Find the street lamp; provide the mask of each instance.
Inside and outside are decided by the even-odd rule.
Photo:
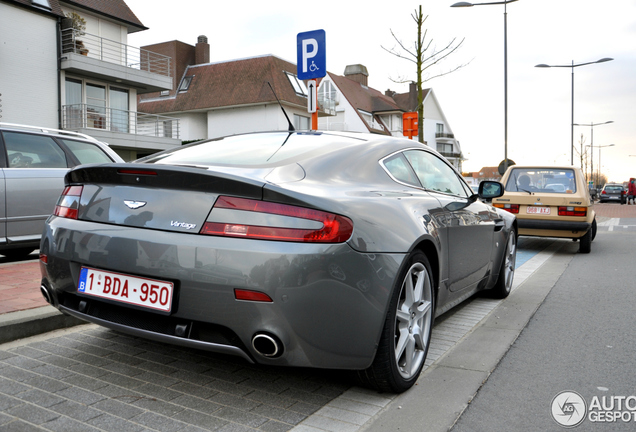
[[[593,122],[589,124],[573,124],[573,126],[590,126],[591,128],[591,146],[590,144],[591,150],[591,170],[592,176],[594,172],[593,167],[593,128],[594,126],[606,124],[613,123],[613,121],[606,121],[608,122],[600,123],[593,123]],[[600,149],[599,151],[599,168],[600,166]]]
[[[470,7],[484,5],[504,5],[504,172],[508,167],[507,145],[508,139],[508,118],[507,111],[508,105],[507,100],[507,4],[518,1],[519,0],[504,0],[504,1],[481,3],[458,2],[450,6],[453,7]]]
[[[615,146],[615,144],[608,144],[610,145],[601,146],[597,146],[599,149],[599,165],[597,179],[597,186],[600,182],[601,170],[601,150],[602,148]]]
[[[555,65],[539,64],[535,66],[541,68],[564,67],[571,67],[572,69],[571,98],[571,164],[574,165],[573,161],[574,153],[574,68],[577,67],[597,63],[601,63],[613,60],[613,58],[603,58],[596,61],[574,64],[573,60],[571,65]]]

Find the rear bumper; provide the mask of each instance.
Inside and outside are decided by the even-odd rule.
[[[591,228],[592,224],[587,222],[560,221],[542,220],[517,219],[518,226],[521,235],[546,235],[541,233],[543,231],[550,231],[550,236],[553,236],[569,238],[577,238],[582,236]]]
[[[48,255],[48,264],[44,265],[43,283],[51,293],[51,303],[66,314],[122,332],[172,344],[239,356],[248,361],[273,365],[346,369],[364,369],[372,362],[383,325],[389,296],[405,254],[365,254],[354,251],[348,244],[302,244],[216,237],[130,228],[52,217],[46,227],[41,250]],[[81,266],[174,282],[175,292],[171,313],[167,315],[107,300],[87,296],[77,291]],[[252,339],[257,332],[276,336],[284,347],[283,354],[275,358],[262,357],[252,347]],[[260,291],[274,300],[268,303],[235,300],[234,288]]]

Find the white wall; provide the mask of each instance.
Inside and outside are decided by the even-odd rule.
[[[169,117],[174,117],[179,119],[180,137],[181,141],[186,141],[206,139],[208,136],[208,130],[207,126],[208,122],[208,117],[207,113],[203,112],[201,113],[187,113],[174,115],[170,114]]]
[[[288,124],[278,103],[277,104],[261,105],[250,107],[231,108],[209,111],[207,115],[208,126],[207,135],[208,138],[215,138],[242,133],[281,130],[288,130]],[[285,106],[287,114],[293,123],[293,114],[307,115],[307,111],[295,110]]]
[[[0,6],[0,15],[2,23],[0,25],[0,96],[1,113],[0,121],[33,125],[54,128],[58,128],[57,46],[56,19],[2,2]]]

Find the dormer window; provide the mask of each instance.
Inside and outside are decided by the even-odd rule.
[[[50,5],[49,0],[32,0],[32,5],[39,8],[45,9],[50,11],[51,10],[51,6]]]
[[[307,89],[304,83],[305,82],[300,81],[297,76],[288,72],[285,72],[286,75],[296,94],[299,96],[307,97],[308,93]]]
[[[179,92],[187,92],[190,85],[194,76],[188,76],[184,77],[180,84],[178,91]]]

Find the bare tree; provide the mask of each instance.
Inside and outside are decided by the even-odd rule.
[[[413,48],[407,47],[395,34],[391,29],[391,34],[400,48],[394,47],[389,49],[382,46],[382,49],[399,58],[407,60],[415,64],[416,68],[417,105],[418,119],[419,124],[418,129],[418,141],[423,143],[423,107],[422,84],[435,78],[449,74],[465,66],[470,62],[453,67],[447,70],[437,70],[430,75],[424,77],[424,73],[434,66],[438,66],[460,47],[464,43],[464,38],[458,44],[455,37],[445,46],[439,50],[432,44],[434,39],[426,40],[428,30],[422,27],[428,16],[424,17],[422,11],[422,5],[411,15],[417,26],[417,38]],[[403,83],[413,81],[406,79],[391,80],[397,83]]]

